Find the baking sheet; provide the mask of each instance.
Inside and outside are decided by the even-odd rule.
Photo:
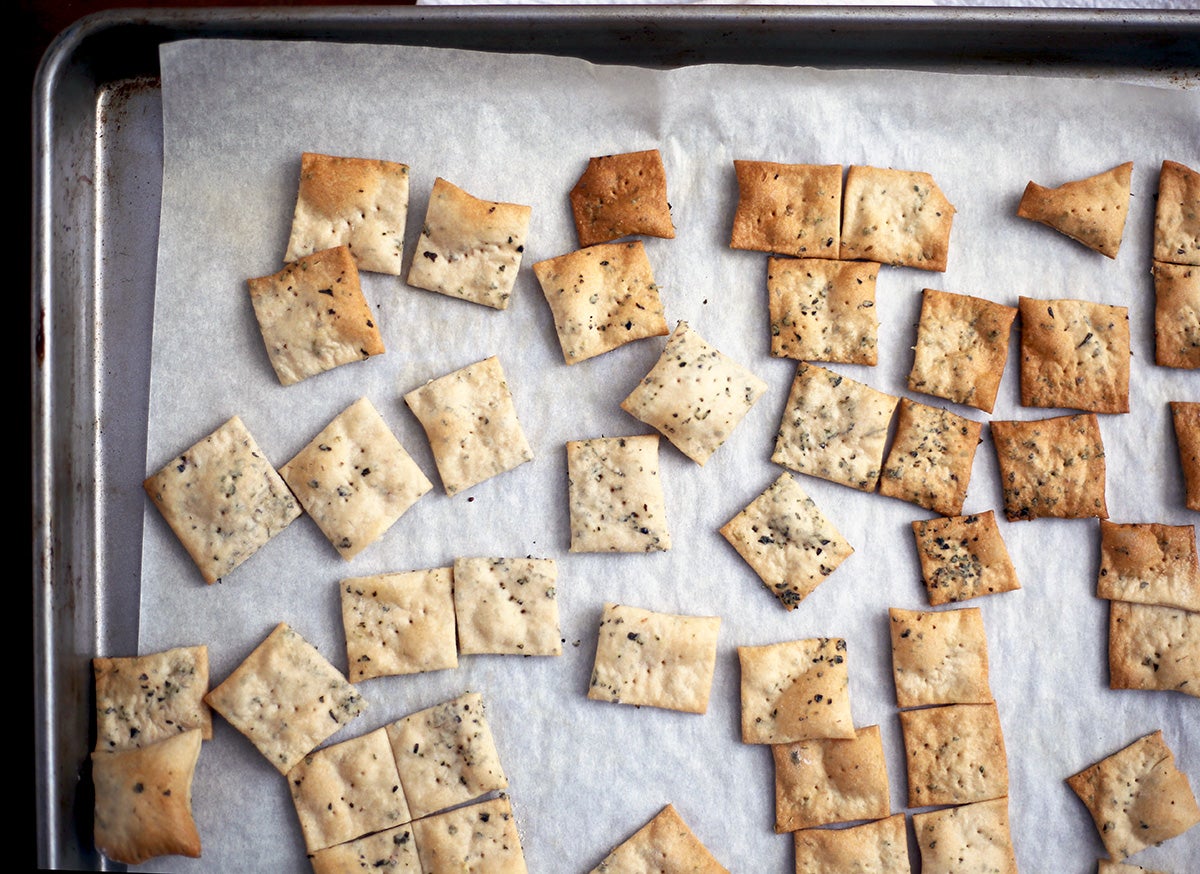
[[[162,50],[165,158],[147,465],[150,472],[236,412],[278,467],[353,399],[368,395],[431,479],[438,480],[424,437],[400,396],[427,380],[495,353],[502,360],[536,460],[453,498],[431,492],[353,563],[343,563],[308,519],[301,519],[218,586],[206,587],[158,515],[148,508],[144,533],[140,651],[206,641],[217,683],[282,619],[346,668],[335,582],[345,576],[446,565],[459,555],[539,555],[557,559],[565,654],[557,659],[463,657],[457,670],[363,682],[369,710],[332,740],[354,736],[470,688],[485,695],[531,871],[588,870],[668,801],[732,870],[788,870],[791,839],[774,834],[771,752],[739,742],[736,647],[821,635],[848,638],[854,723],[882,725],[895,811],[906,797],[902,748],[890,676],[886,608],[926,605],[908,526],[920,508],[805,477],[798,480],[858,551],[795,612],[785,613],[715,530],[778,475],[768,456],[795,366],[767,356],[765,257],[726,246],[736,193],[733,158],[887,166],[931,171],[958,210],[946,274],[884,268],[879,279],[880,366],[835,370],[902,396],[922,287],[976,294],[1015,306],[1017,296],[1074,297],[1129,306],[1134,340],[1131,415],[1101,417],[1109,465],[1109,511],[1115,521],[1195,522],[1183,505],[1166,401],[1200,396],[1194,375],[1154,367],[1148,254],[1157,168],[1163,158],[1200,164],[1194,133],[1200,103],[1194,94],[1104,82],[913,73],[712,66],[663,72],[573,61],[399,47],[208,41],[170,44]],[[565,440],[647,432],[616,406],[657,358],[663,340],[646,340],[568,369],[562,362],[547,308],[530,270],[522,269],[510,309],[501,313],[409,288],[396,278],[364,274],[364,291],[379,317],[388,354],[282,389],[269,368],[245,292],[245,279],[278,270],[287,239],[301,151],[380,157],[410,164],[409,258],[433,179],[440,175],[479,196],[534,206],[525,265],[575,248],[566,194],[590,156],[645,148],[662,150],[678,237],[646,242],[671,325],[680,319],[769,382],[769,392],[706,467],[700,469],[663,441],[662,470],[675,546],[652,557],[567,554]],[[1042,521],[1001,526],[1024,589],[970,603],[984,610],[995,691],[1008,750],[1014,843],[1024,870],[1091,871],[1101,848],[1089,818],[1061,779],[1159,726],[1187,773],[1200,774],[1197,701],[1174,694],[1108,691],[1105,661],[1107,606],[1093,597],[1099,539],[1094,521]],[[712,705],[702,717],[589,702],[585,696],[603,602],[723,617]],[[203,860],[156,860],[157,870],[303,869],[303,844],[284,780],[220,718],[198,768],[194,802],[204,844]],[[1111,262],[1044,228],[1011,217],[1025,181],[1053,184],[1099,171],[1133,159],[1134,196],[1121,257]],[[994,454],[985,434],[965,510],[999,509]],[[1137,857],[1139,863],[1181,871],[1200,850],[1200,833],[1191,833]],[[993,418],[1036,418],[1054,413],[1019,408],[1014,352]]]

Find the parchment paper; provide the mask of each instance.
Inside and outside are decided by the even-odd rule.
[[[219,584],[207,586],[150,503],[145,515],[140,651],[207,642],[217,684],[283,619],[346,670],[337,581],[348,576],[449,565],[457,555],[539,556],[557,559],[564,654],[560,658],[462,657],[456,670],[360,683],[369,710],[331,740],[347,739],[470,689],[485,697],[531,872],[586,872],[669,801],[724,865],[740,872],[791,871],[791,836],[775,834],[771,750],[740,743],[737,647],[825,635],[847,638],[854,723],[883,729],[894,811],[905,811],[905,766],[891,674],[887,607],[927,608],[909,523],[930,514],[910,504],[800,476],[800,483],[857,551],[793,613],[784,610],[716,531],[779,474],[769,459],[795,362],[769,358],[764,255],[728,248],[736,191],[734,158],[886,166],[931,172],[957,209],[946,274],[885,267],[879,275],[880,365],[833,368],[887,392],[943,404],[905,391],[922,287],[974,294],[1015,306],[1018,295],[1080,298],[1129,307],[1133,338],[1131,414],[1100,417],[1108,459],[1107,501],[1112,520],[1189,523],[1167,400],[1200,398],[1200,377],[1154,366],[1150,242],[1158,169],[1164,157],[1200,167],[1197,94],[1090,80],[720,66],[654,71],[560,59],[397,47],[192,40],[162,47],[165,159],[147,473],[237,413],[279,467],[344,407],[366,394],[436,486],[379,541],[347,564],[304,516]],[[703,469],[662,441],[661,466],[674,547],[658,555],[569,555],[565,441],[648,432],[617,406],[661,353],[664,338],[640,341],[576,366],[564,366],[548,308],[528,265],[577,248],[566,195],[591,156],[650,148],[663,152],[677,239],[645,241],[672,327],[679,320],[770,383],[769,392]],[[1099,536],[1095,520],[999,523],[1024,588],[968,602],[984,611],[995,694],[1007,744],[1013,841],[1022,871],[1091,872],[1103,850],[1089,815],[1062,780],[1159,727],[1196,788],[1200,788],[1200,701],[1180,695],[1107,689],[1107,604],[1094,596]],[[500,312],[408,287],[398,278],[363,273],[363,287],[382,327],[387,354],[284,388],[271,372],[244,282],[282,266],[303,150],[403,161],[412,168],[405,264],[411,257],[434,178],[440,175],[479,197],[532,205],[532,229],[510,309]],[[155,860],[156,871],[304,871],[304,845],[284,778],[220,717],[201,757],[193,793],[204,857]],[[723,618],[711,706],[704,716],[587,701],[585,696],[604,602]],[[496,353],[504,368],[536,460],[450,499],[442,492],[426,439],[401,396],[423,382]],[[1134,160],[1132,205],[1120,255],[1114,262],[1014,213],[1028,180],[1054,185],[1098,172]],[[985,427],[964,511],[1000,511],[995,453]],[[1200,857],[1200,828],[1133,860],[1182,873]],[[1062,412],[1019,407],[1016,332],[994,419],[1036,419]]]

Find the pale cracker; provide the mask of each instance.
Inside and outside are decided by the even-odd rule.
[[[1168,874],[1168,872],[1159,870],[1149,869],[1136,865],[1113,862],[1105,859],[1098,860],[1097,874]]]
[[[1160,606],[1113,601],[1110,605],[1108,656],[1110,675],[1110,688],[1177,691],[1195,697],[1200,697],[1200,613]]]
[[[900,402],[897,427],[891,449],[883,466],[879,487],[880,494],[905,500],[947,516],[957,515],[961,512],[969,484],[975,452],[980,440],[982,423],[945,410],[903,398]]]
[[[298,194],[285,261],[293,261],[317,251],[341,245],[349,247],[360,270],[400,276],[409,196],[408,166],[398,163],[371,159],[304,153],[302,157]]]
[[[766,587],[788,610],[792,610],[855,551],[789,473],[784,472],[768,488],[722,527],[720,533],[753,569]]]
[[[1155,287],[1155,360],[1157,365],[1185,369],[1200,369],[1200,267],[1154,262],[1152,270]]]
[[[1008,797],[912,815],[913,824],[921,854],[921,874],[1018,874],[1011,836],[1008,813]]]
[[[707,710],[715,666],[720,617],[667,614],[606,602],[600,623],[597,648],[587,696],[592,700],[660,708],[700,714]]]
[[[502,795],[494,799],[479,802],[415,821],[413,828],[423,872],[463,872],[467,874],[528,874],[516,822],[509,799]]]
[[[1020,588],[1015,569],[999,531],[993,510],[981,514],[913,521],[912,525],[929,603],[936,606],[1000,592],[1012,591]]]
[[[614,240],[632,234],[641,234],[663,238],[674,238],[674,231],[667,194],[665,169],[658,149],[590,158],[586,169],[572,189],[569,196],[580,246],[585,247]]]
[[[837,638],[813,638],[767,645],[738,647],[741,675],[740,689],[742,741],[753,744],[780,744],[815,738],[853,738],[855,734],[851,714],[845,640]]]
[[[1069,181],[1055,188],[1047,188],[1030,180],[1022,196],[1017,209],[1017,216],[1044,224],[1110,258],[1116,258],[1121,243],[1130,201],[1133,162],[1126,162],[1109,170],[1084,179]]]
[[[929,173],[863,166],[851,166],[848,170],[843,198],[843,219],[839,256],[840,260],[863,260],[944,272],[946,268],[952,221],[955,210]]]
[[[730,248],[836,260],[839,251],[842,198],[842,165],[812,165],[734,160],[739,196],[731,234]]]
[[[682,452],[702,466],[726,440],[766,390],[767,384],[747,369],[711,346],[684,321],[680,321],[668,340],[659,359],[638,385],[621,403],[621,408],[636,418],[657,429]]]
[[[659,435],[626,436],[567,442],[571,552],[650,552],[668,550],[671,544],[658,462]]]
[[[357,871],[363,874],[375,874],[382,870],[392,874],[422,874],[411,823],[399,826],[316,852],[310,858],[314,874],[345,874]]]
[[[238,416],[234,416],[203,440],[190,447],[144,481],[143,487],[209,584],[233,571],[302,513],[301,507]]]
[[[782,833],[834,823],[883,818],[890,813],[888,776],[879,726],[873,725],[856,730],[854,739],[815,739],[772,746],[775,778],[775,832]]]
[[[507,308],[520,266],[530,223],[531,207],[517,204],[494,202],[478,199],[439,176],[435,181],[422,230],[407,277],[409,285],[499,309]]]
[[[878,359],[877,338],[876,281],[880,265],[870,262],[844,262],[816,259],[769,258],[767,284],[772,356],[814,361],[875,365]]]
[[[795,874],[911,874],[908,852],[905,815],[901,813],[880,820],[842,829],[808,829],[794,832],[795,862]]]
[[[1171,160],[1163,160],[1160,171],[1154,229],[1153,260],[1178,264],[1200,265],[1200,172],[1185,165]]]
[[[405,401],[420,421],[427,435],[446,493],[450,496],[532,460],[533,454],[519,422],[513,398],[498,358],[493,356],[428,382],[405,395]]]
[[[688,826],[672,805],[668,804],[654,817],[628,839],[612,851],[590,874],[729,874],[729,870],[722,866]]]
[[[95,683],[97,732],[96,751],[117,751],[141,747],[192,729],[199,729],[204,740],[212,738],[211,710],[202,700],[209,687],[208,649],[204,645],[177,648],[138,657],[97,657],[92,660]]]
[[[522,558],[458,558],[454,565],[454,604],[457,623],[459,653],[468,654],[560,655],[562,651],[557,596],[557,566],[554,559]]]
[[[1008,774],[1003,736],[996,705],[990,704],[958,704],[899,712],[906,754],[908,782],[908,807],[916,807],[944,804],[962,804],[1008,796]]]
[[[1200,402],[1169,401],[1180,460],[1185,494],[1185,505],[1191,510],[1200,510]]]
[[[446,567],[347,579],[340,582],[342,620],[345,633],[350,677],[356,681],[377,677],[418,673],[458,667],[451,568]]]
[[[1173,607],[1191,611],[1200,611],[1200,561],[1197,556],[1195,525],[1172,526],[1156,523],[1119,524],[1100,520],[1101,544],[1100,567],[1097,589],[1098,598]]]
[[[365,710],[366,703],[355,687],[309,643],[285,623],[280,623],[221,684],[209,692],[204,701],[251,741],[281,774],[286,774],[317,746]]]
[[[1021,320],[1021,404],[1030,407],[1060,407],[1107,413],[1129,412],[1129,388],[1131,353],[1128,308],[1070,299],[1044,300],[1020,296],[1019,301]]]
[[[981,611],[977,607],[935,612],[914,611],[889,608],[893,670],[898,708],[907,708],[928,705],[989,703],[994,700],[990,689],[986,635]]]
[[[1098,421],[1093,413],[1030,421],[991,421],[990,427],[999,465],[1006,518],[1011,521],[1050,517],[1069,518],[1108,517],[1105,496],[1105,456]]]

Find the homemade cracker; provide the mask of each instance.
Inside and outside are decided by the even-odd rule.
[[[341,245],[349,248],[360,270],[400,276],[409,194],[408,167],[403,164],[379,160],[303,153],[298,194],[285,261],[291,262],[314,252]]]
[[[907,383],[910,390],[927,393],[992,413],[1008,355],[1010,331],[1019,310],[981,298],[929,289],[924,289],[913,362]]]
[[[311,855],[310,860],[315,874],[344,874],[357,871],[369,874],[383,870],[391,874],[423,874],[419,860],[412,825],[408,823],[319,851]]]
[[[1105,496],[1105,456],[1098,421],[1093,413],[1030,421],[991,421],[990,426],[999,466],[1006,518],[1011,521],[1049,517],[1069,518],[1108,517]]]
[[[1112,861],[1102,859],[1098,860],[1097,874],[1168,874],[1168,872],[1149,869],[1136,865],[1112,862]]]
[[[301,507],[238,416],[234,416],[211,434],[176,457],[142,483],[145,490],[209,584],[234,570],[301,514]]]
[[[942,272],[946,270],[950,231],[955,210],[929,173],[852,165],[848,170],[843,198],[843,216],[839,258],[843,260],[864,260]]]
[[[280,623],[219,686],[208,693],[204,700],[251,741],[281,774],[286,774],[317,746],[365,710],[366,703],[355,687],[309,643],[286,623]]]
[[[457,667],[457,658],[452,568],[446,567],[347,579],[340,582],[342,619],[345,632],[350,677],[356,681],[378,677],[426,672]]]
[[[97,657],[92,660],[95,683],[97,732],[96,751],[118,751],[145,746],[192,729],[199,729],[204,740],[212,738],[211,710],[202,700],[209,687],[208,651],[205,645],[172,649],[139,657]]]
[[[1020,588],[1015,569],[999,531],[993,510],[985,513],[947,518],[943,517],[912,523],[924,582],[930,605],[936,606],[1000,592],[1012,591]]]
[[[1009,825],[1007,797],[913,815],[913,824],[921,855],[921,874],[1018,874]]]
[[[906,754],[908,782],[908,807],[916,807],[944,804],[962,804],[1004,797],[1008,795],[1008,773],[1003,736],[996,704],[958,704],[899,712]]]
[[[1173,401],[1169,403],[1179,454],[1185,493],[1185,505],[1191,510],[1200,510],[1200,402]]]
[[[739,196],[731,237],[731,248],[819,258],[837,259],[839,250],[842,188],[842,165],[785,164],[759,161],[734,160]]]
[[[795,874],[843,874],[848,871],[857,874],[911,874],[908,852],[905,815],[902,813],[861,825],[842,829],[810,829],[794,832],[795,858]]]
[[[767,284],[772,356],[815,361],[872,365],[877,363],[878,318],[875,306],[878,264],[870,262],[843,262],[818,259],[769,258]]]
[[[641,421],[657,429],[683,453],[701,466],[721,446],[766,390],[768,384],[710,345],[684,321],[680,321],[668,340],[660,358],[638,385],[621,403],[621,408]]]
[[[1159,729],[1065,780],[1091,814],[1104,846],[1113,860],[1120,861],[1146,848],[1182,834],[1200,821],[1200,811],[1185,774],[1176,767],[1173,754]]]
[[[507,308],[519,269],[530,223],[531,206],[487,201],[476,198],[439,176],[435,181],[422,230],[407,278],[409,285],[499,309]]]
[[[855,734],[851,714],[845,640],[838,638],[813,638],[760,646],[738,646],[741,675],[740,689],[742,741],[753,744],[778,744],[818,738],[854,738]]]
[[[1084,179],[1067,182],[1055,188],[1044,187],[1032,181],[1028,183],[1017,209],[1017,216],[1044,224],[1088,247],[1111,258],[1116,258],[1122,238],[1130,201],[1132,162],[1127,162],[1109,170]]]
[[[1129,384],[1131,355],[1128,308],[1078,300],[1042,300],[1021,296],[1019,300],[1021,319],[1021,404],[1030,407],[1064,407],[1103,413],[1129,412]]]
[[[453,592],[459,651],[464,654],[560,655],[562,651],[557,596],[557,565],[553,559],[518,558],[460,558],[455,560]]]
[[[633,233],[669,239],[675,236],[667,195],[665,170],[659,150],[642,151],[590,158],[586,169],[571,191],[569,196],[580,246],[585,247],[598,243],[605,243]]]
[[[775,769],[775,831],[779,834],[826,824],[887,817],[890,812],[888,777],[879,725],[857,729],[854,739],[816,739],[771,746]]]
[[[427,435],[446,494],[452,495],[532,460],[533,454],[518,420],[514,401],[498,358],[493,356],[428,382],[405,395],[405,401],[420,421]]]
[[[893,671],[898,708],[907,708],[928,705],[991,703],[993,699],[989,684],[987,643],[982,614],[978,607],[936,612],[925,612],[889,608]]]
[[[471,874],[528,874],[516,824],[509,799],[502,795],[494,799],[479,802],[415,821],[412,825],[423,872],[467,872]]]
[[[565,362],[570,365],[610,351],[635,340],[668,334],[663,305],[643,243],[637,241],[628,243],[599,245],[535,263],[533,269],[551,310]]]
[[[672,805],[668,804],[654,817],[622,844],[617,847],[595,868],[588,874],[729,874],[686,824]]]
[[[772,461],[790,469],[870,492],[875,490],[881,471],[889,425],[899,398],[876,390],[864,384],[821,367],[801,362],[798,366],[777,435]]]
[[[1191,611],[1200,611],[1200,563],[1197,556],[1195,525],[1170,526],[1156,523],[1119,524],[1100,520],[1101,544],[1100,568],[1097,590],[1098,597],[1113,600],[1175,607]]]
[[[855,551],[835,527],[821,512],[790,474],[784,472],[760,495],[719,530],[722,535],[754,570],[768,590],[778,598],[785,608],[791,611]]]
[[[1108,656],[1110,673],[1110,688],[1177,691],[1195,697],[1200,697],[1200,613],[1160,606],[1112,601],[1110,607]]]
[[[983,424],[945,410],[902,398],[899,405],[898,422],[892,446],[883,467],[879,485],[880,494],[905,500],[947,516],[959,515],[967,492],[975,453]]]
[[[1164,160],[1160,170],[1154,229],[1153,260],[1177,264],[1200,265],[1200,172],[1176,161]]]
[[[1200,267],[1155,262],[1152,269],[1155,287],[1155,360],[1157,365],[1185,369],[1200,369]]]
[[[648,552],[669,550],[671,541],[666,518],[665,501],[658,469],[658,435],[627,436],[567,442],[571,552]]]

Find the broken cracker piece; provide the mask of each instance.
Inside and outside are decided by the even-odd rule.
[[[1028,183],[1017,209],[1017,216],[1044,224],[1110,258],[1116,258],[1122,238],[1130,200],[1130,184],[1133,162],[1126,162],[1109,170],[1084,179],[1067,182],[1055,188],[1047,188],[1032,181]]]

